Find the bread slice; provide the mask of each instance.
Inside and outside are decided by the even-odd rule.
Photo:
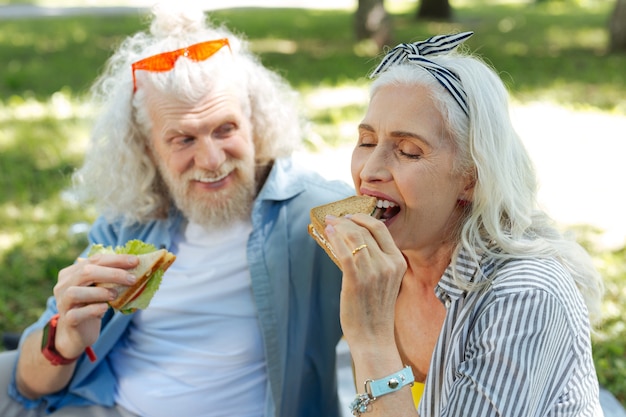
[[[117,284],[101,283],[96,285],[116,289],[119,296],[108,304],[116,310],[123,310],[127,304],[135,299],[141,294],[149,280],[151,279],[154,273],[158,270],[165,272],[177,257],[165,249],[161,249],[153,252],[136,255],[139,259],[139,264],[134,268],[127,272],[137,277],[136,283],[131,286],[126,286]]]
[[[330,244],[327,239],[324,231],[325,227],[325,216],[330,215],[338,217],[342,217],[348,214],[364,213],[372,216],[376,210],[377,198],[369,196],[352,196],[347,198],[312,208],[310,211],[311,224],[308,225],[308,232],[313,238],[325,251],[341,270],[341,266]]]

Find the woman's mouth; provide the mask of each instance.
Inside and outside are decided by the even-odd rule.
[[[385,222],[397,215],[400,211],[400,207],[396,203],[386,200],[377,199],[376,207],[373,212],[372,216],[381,221]]]

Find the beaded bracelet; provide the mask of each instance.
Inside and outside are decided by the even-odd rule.
[[[350,405],[350,409],[353,415],[358,417],[363,413],[370,411],[369,407],[378,397],[395,392],[407,385],[413,386],[414,381],[414,377],[411,366],[407,366],[401,370],[382,378],[375,380],[369,379],[364,382],[365,393],[361,394],[357,394],[355,398]]]

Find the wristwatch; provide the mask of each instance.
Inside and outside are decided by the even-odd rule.
[[[81,356],[69,359],[64,357],[56,350],[55,341],[56,330],[59,316],[57,312],[44,327],[43,332],[41,351],[45,358],[49,360],[51,364],[57,366],[70,364],[76,361]]]

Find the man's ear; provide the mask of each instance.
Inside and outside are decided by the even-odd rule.
[[[151,145],[148,141],[149,141],[152,139],[148,137],[144,145],[144,149],[146,154],[150,159],[155,166],[157,165],[156,162],[154,154],[154,152]]]

